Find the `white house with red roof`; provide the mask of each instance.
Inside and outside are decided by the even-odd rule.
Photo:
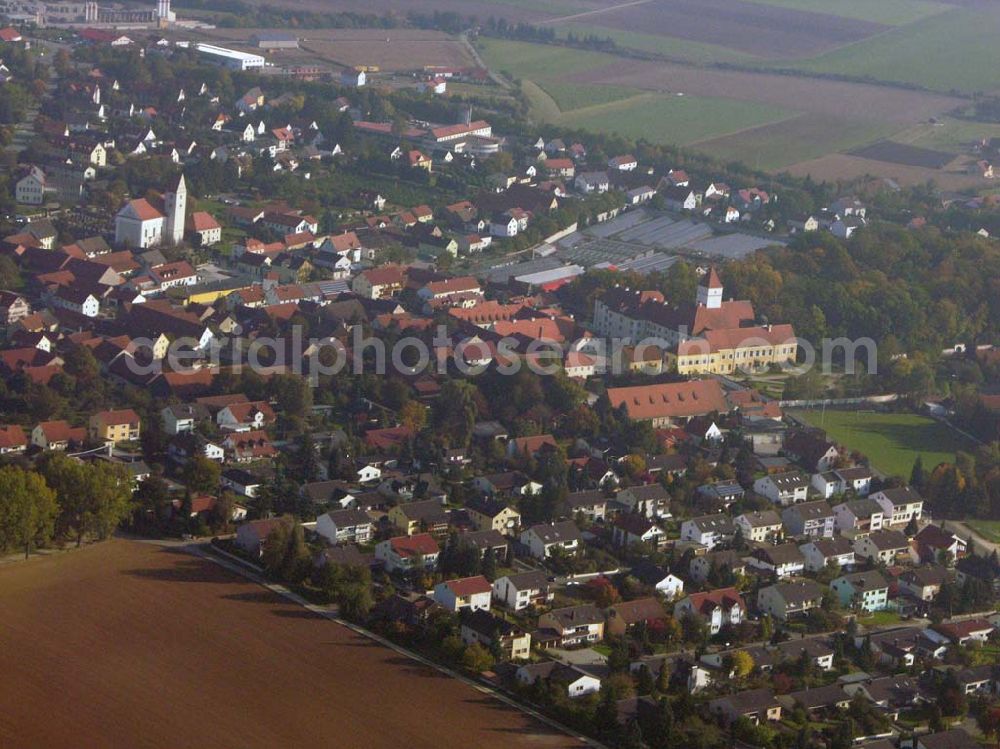
[[[375,559],[383,563],[384,567],[387,572],[401,571],[406,572],[416,568],[417,564],[428,570],[432,570],[436,567],[439,554],[439,548],[437,542],[429,533],[422,533],[409,536],[401,536],[388,539],[376,544]]]
[[[492,593],[492,585],[485,577],[479,575],[471,577],[445,581],[436,585],[433,592],[433,599],[451,612],[484,610],[489,612]]]
[[[186,229],[200,247],[210,246],[221,241],[222,227],[211,214],[204,211],[195,211],[187,218]]]
[[[746,605],[742,597],[734,587],[691,594],[674,605],[674,618],[681,619],[685,616],[694,616],[703,620],[709,628],[710,634],[716,634],[726,625],[737,626],[743,619],[747,610]]]
[[[32,431],[31,440],[32,445],[49,450],[66,450],[72,443],[81,444],[85,442],[87,437],[87,427],[72,428],[65,420],[40,422]]]

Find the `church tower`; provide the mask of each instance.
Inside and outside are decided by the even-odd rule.
[[[703,306],[709,309],[718,309],[722,307],[723,299],[723,285],[716,271],[713,265],[697,288],[697,302],[699,306]]]
[[[166,215],[163,236],[165,243],[176,244],[183,240],[184,235],[186,212],[186,183],[183,175],[181,175],[174,191],[166,193],[164,197]]]

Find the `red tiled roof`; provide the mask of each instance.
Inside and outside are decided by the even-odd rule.
[[[455,596],[460,597],[478,594],[488,593],[492,591],[492,587],[488,580],[481,575],[459,579],[446,581],[447,586]]]
[[[140,418],[136,412],[132,409],[122,409],[118,410],[109,410],[96,413],[95,418],[101,423],[106,426],[128,424],[139,424]]]
[[[9,449],[13,449],[19,447],[26,447],[28,443],[27,437],[23,429],[18,425],[7,425],[5,426],[0,426],[0,448]]]
[[[735,588],[725,588],[704,592],[690,594],[689,599],[693,610],[706,615],[715,609],[720,607],[726,609],[732,608],[734,604],[738,604],[742,609],[746,608],[743,598]]]
[[[393,550],[401,557],[406,557],[418,555],[437,554],[439,550],[438,544],[430,534],[424,533],[411,536],[401,536],[390,539],[390,544]]]
[[[638,420],[661,418],[683,418],[716,412],[725,413],[729,410],[721,387],[716,380],[696,380],[694,381],[608,389],[607,393],[613,407],[618,408],[624,405],[630,418]]]
[[[152,220],[159,218],[163,218],[163,213],[156,208],[144,198],[130,201],[128,205],[139,219],[143,221]]]

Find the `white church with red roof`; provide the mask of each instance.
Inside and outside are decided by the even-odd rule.
[[[174,190],[164,194],[162,201],[154,201],[143,198],[128,201],[117,213],[115,225],[115,241],[119,245],[142,249],[167,244],[177,244],[183,240],[185,224],[186,202],[186,184],[182,174]]]

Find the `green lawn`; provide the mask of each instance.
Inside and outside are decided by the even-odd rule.
[[[900,623],[902,620],[898,613],[891,611],[878,611],[859,619],[859,623],[866,627],[874,627],[887,626]]]
[[[860,411],[843,411],[826,409],[825,413],[819,410],[803,410],[790,412],[794,416],[812,425],[825,429],[831,439],[868,456],[873,466],[884,473],[908,478],[917,455],[921,456],[925,469],[930,470],[941,462],[953,462],[955,451],[972,447],[964,438],[946,426],[929,418],[913,414],[890,414]]]
[[[930,149],[954,152],[966,151],[970,144],[984,138],[1000,138],[1000,124],[985,123],[949,118],[941,118],[938,124],[921,124],[896,134],[892,140]]]
[[[560,124],[596,131],[618,134],[626,138],[643,139],[658,143],[684,145],[737,132],[793,116],[791,112],[767,105],[721,98],[644,94],[629,99],[564,113]]]
[[[1000,46],[997,42],[997,30],[1000,26],[1000,7],[961,8],[938,14],[846,46],[812,59],[793,63],[793,67],[816,72],[865,77],[881,81],[908,83],[944,92],[955,90],[965,92],[988,91],[1000,86],[997,70],[1000,66]],[[788,66],[784,61],[777,66]]]
[[[569,112],[593,106],[605,104],[634,97],[642,93],[639,89],[608,85],[583,85],[575,83],[566,83],[552,82],[547,80],[538,84],[553,98],[561,112]]]
[[[982,536],[995,543],[1000,543],[1000,520],[976,520],[974,524],[974,530]]]
[[[907,24],[945,11],[955,7],[947,4],[922,0],[750,0],[754,2],[796,10],[820,12],[847,18],[859,19],[893,26]]]

